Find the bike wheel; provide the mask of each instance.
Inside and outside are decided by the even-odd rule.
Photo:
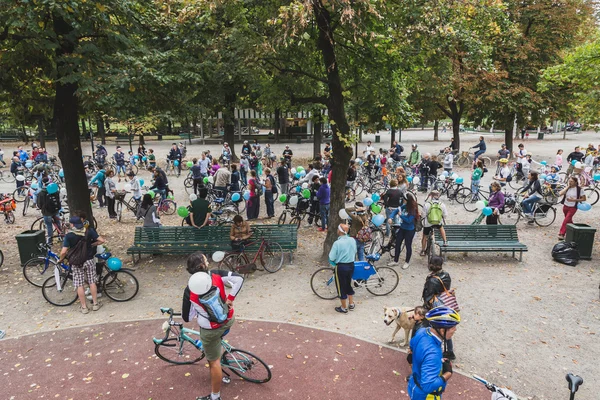
[[[276,242],[266,242],[262,252],[260,255],[261,263],[265,270],[271,273],[278,272],[276,271],[280,270],[283,264],[284,256],[282,248],[280,244]]]
[[[299,229],[302,219],[300,217],[296,216],[297,217],[293,217],[289,222],[290,225],[296,225],[296,228]]]
[[[59,276],[59,279],[61,290],[58,290],[54,274],[43,283],[42,290],[43,297],[50,303],[56,306],[67,306],[72,304],[78,299],[77,288],[74,286],[73,281],[69,273],[61,272]]]
[[[589,187],[585,189],[584,188],[584,193],[586,196],[586,202],[587,202],[592,205],[595,205],[598,201],[600,197],[598,191],[595,187]]]
[[[11,173],[6,173],[1,176],[1,179],[5,181],[7,183],[14,183],[16,179],[15,180],[15,176]]]
[[[5,214],[5,221],[7,224],[11,224],[11,225],[15,223],[15,216],[13,212],[11,211],[10,211]]]
[[[24,216],[26,216],[27,212],[28,211],[31,200],[31,199],[28,195],[24,201],[23,209],[22,214]]]
[[[385,237],[384,233],[381,229],[377,228],[372,228],[371,236],[371,240],[365,244],[365,254],[369,255],[379,253],[380,255],[383,246]]]
[[[178,337],[173,337],[165,340],[159,344],[155,344],[155,354],[164,361],[178,365],[185,365],[194,364],[203,359],[206,354],[191,343]]]
[[[521,213],[519,212],[518,207],[516,204],[510,211],[507,209],[504,214],[500,214],[498,219],[498,223],[504,225],[516,225],[519,221],[521,217]]]
[[[47,259],[43,257],[39,257],[37,258],[33,258],[27,261],[23,267],[23,274],[26,280],[31,284],[39,288],[43,287],[43,283],[48,279],[49,275],[54,273],[54,270],[56,266],[56,262],[52,260]]]
[[[137,175],[139,171],[138,166],[134,164],[135,165],[131,165],[131,164],[125,169],[127,170],[126,172],[132,171],[135,175]]]
[[[285,211],[283,211],[278,219],[278,225],[282,225],[285,224],[287,217],[288,213]]]
[[[467,157],[461,156],[457,159],[456,163],[461,167],[465,167],[469,165],[470,163],[470,159]]]
[[[456,202],[460,204],[464,204],[464,202],[472,197],[472,193],[470,189],[465,187],[460,188],[462,189],[457,190],[455,196]]]
[[[175,202],[171,200],[164,200],[160,206],[160,212],[161,212],[166,215],[171,215],[175,213],[177,206]]]
[[[464,197],[464,202],[462,203],[465,210],[469,212],[473,212],[477,211],[477,208],[475,198],[475,193],[474,195],[472,191],[468,196]]]
[[[311,280],[311,288],[316,295],[321,298],[327,300],[332,300],[338,297],[337,289],[334,274],[334,269],[329,267],[325,267],[318,270],[312,275]]]
[[[255,383],[266,383],[271,379],[272,375],[270,369],[266,363],[256,356],[251,353],[244,350],[236,349],[232,349],[223,353],[221,360],[221,365],[229,369],[238,376],[247,381]]]
[[[513,174],[512,180],[507,184],[514,190],[520,189],[523,185],[523,178],[517,178],[516,173],[514,176]]]
[[[130,300],[135,297],[139,290],[139,284],[137,279],[131,272],[122,270],[120,271],[112,271],[104,277],[103,284],[103,292],[111,299],[118,302],[122,302]]]
[[[241,199],[238,201],[234,203],[236,210],[237,214],[241,214],[246,210],[247,206],[247,202],[242,196]]]
[[[28,196],[29,189],[27,186],[23,186],[19,188],[18,188],[13,192],[12,196],[16,202],[23,202]]]
[[[188,189],[193,187],[193,178],[188,176],[188,177],[185,178],[184,182],[184,186],[187,190]]]
[[[231,253],[226,255],[224,259],[219,263],[219,268],[225,268],[233,272],[237,272],[237,268],[243,265],[248,265],[249,261],[247,257],[244,253]]]
[[[544,212],[539,205],[534,212],[534,221],[538,226],[545,227],[549,226],[555,221],[556,217],[556,209],[551,206],[547,206],[547,208]]]
[[[486,156],[481,157],[481,156],[477,158],[480,159],[483,161],[485,167],[488,168],[492,166],[494,164],[490,158]]]
[[[123,203],[120,201],[118,201],[116,204],[116,210],[115,210],[117,215],[117,219],[120,223],[122,219],[122,215]]]
[[[36,231],[41,230],[45,230],[45,224],[42,216],[33,222],[31,226],[31,230],[35,230]],[[53,228],[54,230],[54,227]]]
[[[375,268],[376,274],[370,276],[367,280],[365,286],[368,291],[372,294],[377,296],[381,296],[386,295],[392,292],[398,285],[399,281],[399,277],[396,271],[389,267],[378,267],[380,268]]]

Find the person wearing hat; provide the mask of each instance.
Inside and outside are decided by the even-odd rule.
[[[358,235],[365,226],[368,230],[369,222],[366,213],[366,208],[362,202],[356,202],[354,207],[347,208],[345,209],[348,215],[352,220],[351,228],[349,234],[350,236],[354,238],[356,242],[357,252],[358,261],[365,261],[364,253],[365,243],[362,238],[362,235]]]
[[[329,254],[329,262],[335,266],[334,276],[336,282],[336,286],[341,303],[341,307],[336,307],[334,310],[340,313],[348,313],[348,310],[355,310],[355,304],[353,300],[354,291],[352,287],[352,277],[354,270],[354,262],[357,250],[356,241],[348,235],[350,228],[347,224],[339,224],[337,230],[338,238],[334,243]]]
[[[498,150],[498,158],[501,159],[508,159],[510,156],[510,151],[511,150],[507,149],[506,144],[503,143],[500,150]]]
[[[47,231],[47,242],[52,245],[52,238],[54,229],[53,224],[57,226],[61,226],[61,220],[59,216],[59,213],[62,207],[59,192],[51,193],[53,194],[48,193],[47,188],[49,181],[49,177],[44,177],[41,181],[42,188],[37,195],[36,202],[37,208],[42,211],[43,218]]]
[[[293,153],[289,146],[290,145],[286,145],[284,150],[283,152],[283,156],[285,159],[287,166],[291,169]]]
[[[141,184],[139,179],[135,174],[133,170],[129,170],[131,171],[128,171],[127,175],[130,180],[132,196],[137,203],[139,204],[140,202],[142,197]]]
[[[175,161],[178,161],[177,169],[178,173],[178,177],[181,173],[181,166],[182,154],[180,149],[177,145],[176,143],[172,143],[172,147],[170,150],[167,158],[173,165],[174,166]]]
[[[89,287],[92,299],[92,311],[98,311],[102,305],[98,301],[96,267],[94,257],[96,253],[96,246],[103,244],[105,241],[89,224],[86,220],[86,216],[83,212],[75,211],[69,220],[71,227],[70,231],[64,236],[63,245],[59,258],[59,263],[63,263],[70,248],[75,247],[80,240],[86,240],[87,244],[87,259],[82,265],[70,265],[73,277],[73,284],[77,289],[77,293],[80,304],[80,312],[86,315],[89,311],[86,300],[84,287],[87,282]]]
[[[416,144],[412,144],[412,150],[408,158],[408,163],[410,166],[414,166],[420,163],[421,161],[421,154],[419,150],[418,149],[418,145]]]
[[[233,326],[235,321],[233,303],[243,286],[244,278],[235,272],[213,269],[208,272],[209,264],[206,256],[201,252],[191,253],[187,260],[187,270],[191,275],[183,295],[182,318],[186,323],[196,318],[200,329],[200,347],[206,356],[209,365],[211,381],[211,393],[205,396],[195,398],[199,400],[220,400],[221,383],[223,378],[220,360],[222,353],[221,340]],[[201,300],[212,293],[217,294],[221,301],[208,303]],[[215,317],[217,308],[223,315],[223,322],[216,322]],[[231,287],[228,295],[226,292],[225,285]]]
[[[244,154],[248,154],[252,151],[251,148],[251,147],[247,140],[246,139],[243,143],[241,150],[241,153]]]
[[[507,182],[508,183],[511,176],[511,172],[507,165],[509,160],[505,158],[501,158],[499,161],[498,175],[494,176],[494,180],[498,181],[499,182],[501,186],[505,186]]]

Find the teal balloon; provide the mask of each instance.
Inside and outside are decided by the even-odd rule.
[[[143,186],[145,182],[143,179],[140,179],[139,182],[140,182],[140,186]]]
[[[243,197],[247,202],[250,198],[250,193],[249,191],[246,191],[243,193]]]
[[[174,166],[177,166],[175,167],[179,166],[179,161],[177,160],[174,161]]]
[[[385,221],[385,217],[382,215],[378,214],[373,216],[371,222],[377,227],[381,226]]]
[[[410,183],[412,183],[413,179],[413,178],[414,177],[411,176],[407,177],[407,181]]]
[[[493,214],[493,209],[489,207],[484,207],[482,211],[485,216],[489,216]]]
[[[145,156],[143,156],[142,159],[142,161],[146,162],[147,161],[147,157]]]
[[[591,210],[592,207],[591,204],[590,204],[586,202],[579,202],[577,206],[578,210],[584,211],[588,211]]]
[[[380,200],[380,195],[376,193],[373,193],[371,197],[372,201],[376,203],[377,202]]]
[[[232,196],[232,201],[236,202],[240,200],[241,198],[240,194],[238,193],[234,193]]]
[[[363,201],[364,206],[369,207],[373,204],[373,200],[370,198],[365,198]]]
[[[48,194],[53,194],[58,192],[59,190],[58,185],[55,183],[51,183],[47,186],[47,190]]]
[[[119,258],[115,257],[112,257],[107,260],[107,265],[109,269],[113,271],[117,271],[121,269],[122,267],[122,262]]]
[[[64,171],[65,170],[61,169],[59,170],[59,174],[58,174],[60,178],[64,178]]]

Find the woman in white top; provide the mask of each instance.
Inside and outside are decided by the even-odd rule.
[[[569,178],[567,187],[560,192],[560,196],[564,196],[562,200],[563,208],[563,212],[565,217],[560,229],[559,236],[559,240],[564,240],[567,224],[572,223],[573,221],[573,217],[577,211],[577,203],[586,201],[586,197],[582,189],[579,185],[578,179],[573,176]]]
[[[511,172],[507,165],[508,161],[505,157],[499,160],[499,162],[500,166],[498,171],[498,175],[494,176],[494,180],[499,181],[499,182],[501,186],[505,186],[508,182],[508,178],[511,174]]]

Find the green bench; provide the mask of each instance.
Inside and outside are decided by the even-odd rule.
[[[435,231],[436,243],[440,248],[441,253],[446,259],[447,253],[456,252],[512,252],[512,256],[515,257],[515,253],[520,252],[519,261],[522,261],[522,253],[528,251],[527,246],[519,242],[516,227],[515,225],[445,225],[444,227],[448,243],[444,246],[439,231]]]
[[[143,254],[188,255],[197,251],[201,251],[209,255],[216,251],[231,251],[231,242],[229,236],[231,226],[209,226],[199,229],[188,226],[164,226],[156,228],[136,227],[133,246],[127,249],[127,253],[132,255],[134,263],[138,262]],[[251,229],[255,229],[254,237],[276,242],[281,245],[283,251],[289,253],[290,263],[292,259],[292,253],[297,247],[297,226],[288,224],[280,225],[251,225]],[[260,242],[249,246],[246,249],[251,253],[257,250]]]

